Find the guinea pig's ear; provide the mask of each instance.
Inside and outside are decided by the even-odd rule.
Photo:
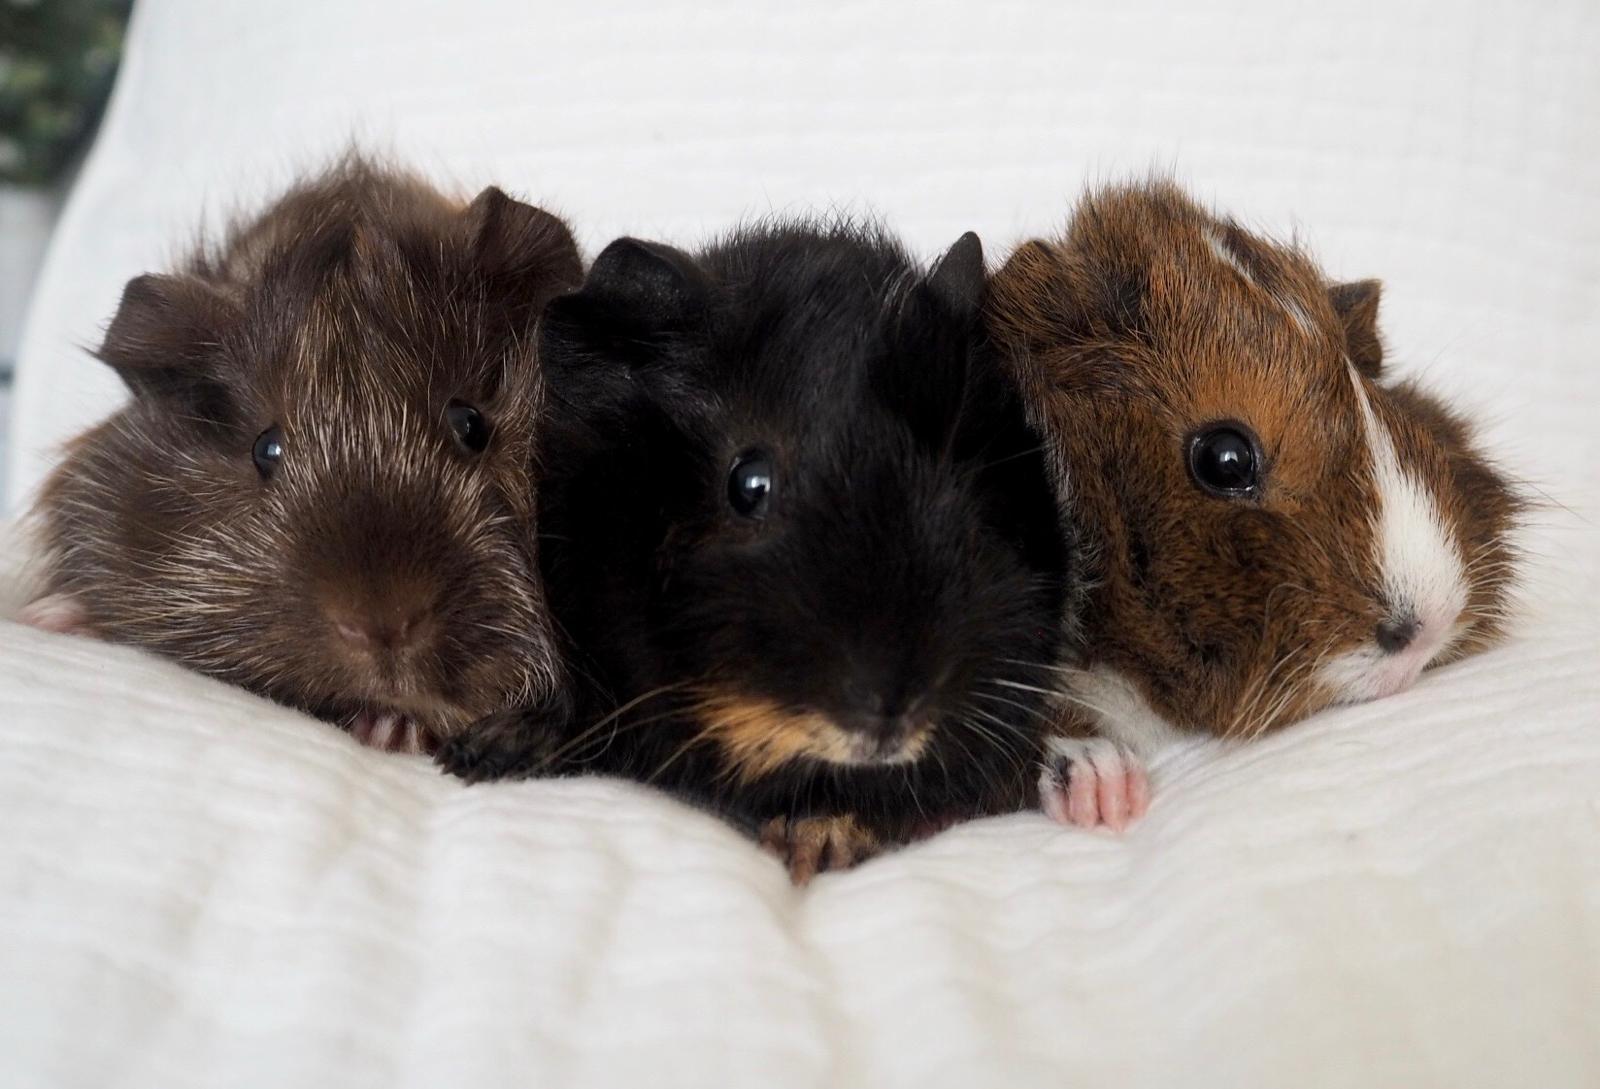
[[[1374,278],[1354,282],[1334,285],[1329,288],[1329,298],[1344,330],[1348,356],[1359,372],[1367,377],[1375,379],[1382,374],[1383,350],[1377,327],[1377,318],[1382,284]]]
[[[701,317],[709,300],[709,280],[691,255],[668,245],[624,237],[609,244],[597,257],[580,291],[556,299],[546,313],[545,334],[548,341],[631,363],[647,358],[652,339],[691,328]]]
[[[136,396],[212,403],[223,388],[216,351],[220,333],[238,318],[238,307],[215,286],[194,276],[145,274],[129,280],[97,356],[117,372]]]
[[[598,256],[583,287],[583,293],[614,308],[616,314],[630,316],[643,326],[663,328],[681,325],[695,318],[706,304],[708,294],[705,274],[690,255],[669,245],[625,237],[613,241]]]
[[[463,213],[464,225],[480,267],[489,277],[506,283],[514,292],[534,305],[542,305],[551,295],[574,288],[582,281],[582,261],[575,241],[564,220],[544,210],[512,198],[496,186],[484,188]]]
[[[936,263],[926,279],[930,291],[957,312],[975,311],[982,298],[985,280],[984,258],[981,241],[976,233],[969,231],[962,235]]]

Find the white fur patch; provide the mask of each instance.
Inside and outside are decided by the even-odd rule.
[[[1372,518],[1375,554],[1383,593],[1394,616],[1414,618],[1420,629],[1411,644],[1397,654],[1385,654],[1373,641],[1337,657],[1321,667],[1321,679],[1346,703],[1375,698],[1403,690],[1462,630],[1457,621],[1466,604],[1468,593],[1460,548],[1428,488],[1402,466],[1389,431],[1375,415],[1359,375],[1350,367],[1348,372],[1357,395],[1378,494],[1378,507]]]
[[[1122,746],[1139,759],[1147,761],[1160,750],[1184,740],[1187,735],[1153,708],[1134,684],[1119,672],[1103,665],[1097,665],[1085,670],[1076,670],[1071,674],[1070,690],[1072,704],[1092,716],[1098,733]]]

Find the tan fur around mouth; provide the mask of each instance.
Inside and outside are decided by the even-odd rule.
[[[827,716],[808,711],[792,711],[764,698],[715,693],[701,699],[692,711],[701,728],[700,735],[718,746],[730,773],[746,784],[761,778],[790,761],[804,757],[839,765],[858,765],[873,762],[862,756],[857,739],[833,723]],[[896,761],[916,760],[925,749],[930,731],[925,727],[906,742]]]

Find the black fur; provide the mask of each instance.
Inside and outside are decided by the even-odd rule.
[[[598,257],[582,291],[555,301],[544,318],[542,353],[552,395],[543,434],[542,553],[547,585],[579,679],[579,731],[553,737],[526,719],[485,723],[441,754],[446,765],[469,778],[595,770],[655,783],[752,825],[774,817],[852,815],[886,838],[903,838],[919,822],[1013,809],[1025,803],[1047,709],[1031,689],[1052,688],[1050,669],[1062,655],[1070,570],[1038,437],[1027,428],[1018,398],[982,338],[978,312],[984,264],[976,236],[963,237],[931,274],[922,274],[894,241],[875,229],[790,222],[743,230],[697,255],[625,238]],[[841,728],[871,734],[908,703],[924,698],[934,727],[918,759],[897,765],[843,765],[802,755],[748,782],[731,773],[724,750],[700,735],[685,691],[650,692],[688,682],[824,716]],[[767,518],[740,518],[727,501],[729,468],[749,450],[769,451],[777,469]]]

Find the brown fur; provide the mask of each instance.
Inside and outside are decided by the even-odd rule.
[[[533,338],[543,301],[582,276],[576,246],[562,221],[490,189],[465,206],[412,177],[353,158],[295,189],[174,273],[131,280],[99,353],[135,393],[131,403],[72,443],[37,505],[51,559],[48,589],[82,605],[92,630],[112,640],[138,644],[200,670],[339,722],[376,707],[413,716],[438,735],[512,703],[549,698],[561,683],[537,571],[531,460],[542,391]],[[455,443],[445,413],[453,399],[478,407],[493,428],[487,449],[475,456]],[[415,633],[410,646],[363,648],[338,635],[339,618]],[[287,453],[269,480],[251,460],[256,436],[281,426]]]
[[[1448,657],[1481,648],[1498,635],[1513,558],[1505,538],[1519,507],[1503,479],[1475,452],[1466,423],[1412,385],[1382,385],[1376,282],[1334,286],[1302,251],[1263,239],[1201,209],[1171,184],[1155,183],[1096,192],[1081,203],[1063,240],[1024,243],[992,279],[986,305],[991,332],[1007,348],[1053,454],[1062,509],[1087,535],[1092,597],[1085,612],[1086,666],[1105,665],[1130,678],[1157,712],[1180,726],[1232,736],[1254,735],[1310,714],[1336,697],[1313,678],[1320,662],[1369,641],[1387,606],[1379,594],[1373,523],[1378,497],[1351,368],[1355,367],[1375,413],[1391,430],[1400,462],[1425,482],[1459,540],[1472,592],[1463,619],[1471,627]],[[1256,499],[1221,499],[1195,486],[1188,473],[1185,442],[1202,426],[1221,420],[1244,421],[1258,435],[1266,464],[1265,487]]]

